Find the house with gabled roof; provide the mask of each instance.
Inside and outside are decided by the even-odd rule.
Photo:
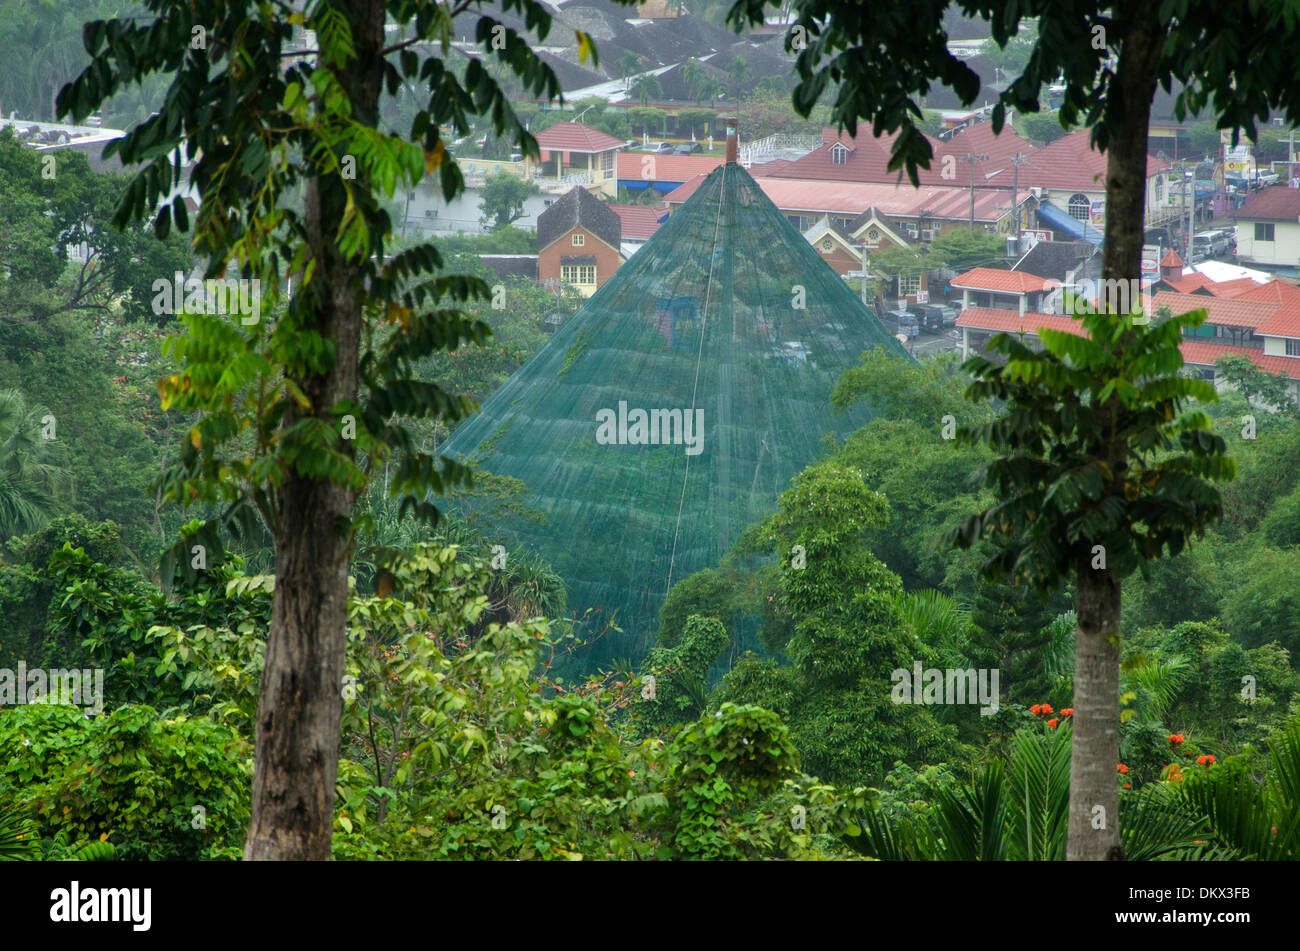
[[[575,187],[551,205],[538,217],[537,230],[538,264],[537,276],[540,283],[557,282],[572,286],[585,296],[590,296],[612,276],[625,259],[621,252],[622,219],[610,206],[583,187]]]
[[[535,134],[540,151],[541,163],[537,170],[536,179],[540,185],[549,182],[563,185],[581,185],[612,198],[617,195],[617,157],[620,150],[626,146],[625,141],[578,122],[560,122]]]
[[[829,216],[823,216],[804,233],[805,238],[823,259],[842,277],[850,272],[862,270],[862,250],[860,245],[846,228],[833,222]]]
[[[1238,259],[1262,265],[1292,268],[1300,267],[1300,190],[1278,185],[1264,188],[1247,199],[1233,214],[1237,222]]]
[[[850,223],[846,229],[855,242],[867,245],[868,253],[892,245],[905,246],[909,244],[905,224],[896,227],[889,217],[873,205],[864,210]]]
[[[950,280],[950,287],[961,292],[963,310],[970,308],[1004,309],[1013,310],[1022,316],[1030,312],[1043,312],[1047,301],[1059,287],[1059,282],[1025,271],[1016,271],[984,267],[976,267]]]

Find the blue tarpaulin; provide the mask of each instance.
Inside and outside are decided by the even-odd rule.
[[[1101,247],[1103,235],[1095,228],[1045,202],[1040,204],[1037,210],[1038,217],[1054,229],[1063,231],[1077,240],[1080,239]]]

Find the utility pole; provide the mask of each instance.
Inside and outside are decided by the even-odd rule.
[[[1024,159],[1024,154],[1018,153],[1013,157],[1013,183],[1012,210],[1014,218],[1014,236],[1016,240],[1017,254],[1020,250],[1021,224],[1021,215],[1018,203],[1018,170]]]
[[[859,247],[861,258],[861,270],[860,295],[861,303],[865,306],[867,303],[867,246],[864,241]]]
[[[975,211],[975,184],[974,169],[977,162],[989,159],[990,155],[969,153],[964,159],[969,163],[970,169],[970,210],[969,229],[972,233],[974,229]]]

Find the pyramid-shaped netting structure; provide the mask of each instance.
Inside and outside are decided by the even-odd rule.
[[[667,586],[718,561],[742,529],[773,511],[790,478],[822,454],[825,434],[851,432],[869,419],[865,409],[834,416],[828,400],[837,378],[867,350],[880,345],[911,359],[739,165],[727,164],[711,173],[687,202],[444,445],[443,452],[526,483],[545,525],[519,520],[506,527],[511,539],[539,549],[568,584],[570,611],[601,607],[601,617],[616,616],[624,639],[601,645],[598,657],[637,656],[650,644]]]

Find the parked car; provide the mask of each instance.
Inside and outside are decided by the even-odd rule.
[[[901,333],[910,338],[916,337],[919,333],[919,324],[916,316],[907,310],[892,310],[885,312],[882,322],[886,330],[895,334]]]
[[[937,305],[925,304],[912,304],[906,309],[916,317],[921,328],[927,331],[939,332],[944,328],[944,308]]]
[[[696,142],[679,144],[673,148],[673,154],[680,155],[689,155],[702,152],[702,148],[700,144]]]
[[[1231,249],[1231,236],[1227,231],[1215,230],[1193,235],[1193,259],[1198,261],[1227,255]]]
[[[654,154],[670,154],[673,150],[673,146],[669,143],[661,141],[649,143],[644,150]]]

